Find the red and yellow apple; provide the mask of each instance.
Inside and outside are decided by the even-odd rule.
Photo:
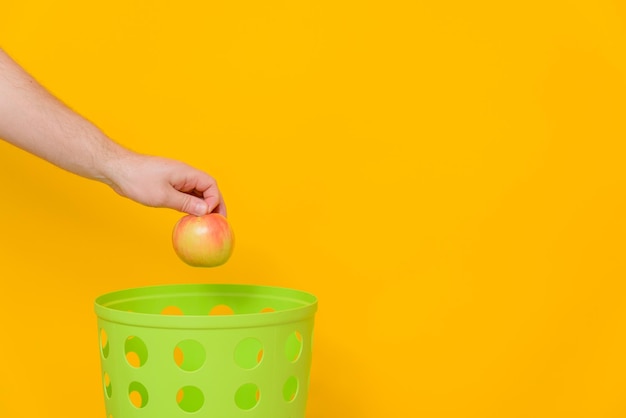
[[[234,236],[232,230],[226,218],[218,213],[212,213],[201,216],[189,215],[185,216],[178,221],[174,228],[172,237],[174,250],[181,260],[193,267],[214,267],[219,266],[227,262],[233,252]]]

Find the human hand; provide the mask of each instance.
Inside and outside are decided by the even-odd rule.
[[[226,216],[226,209],[215,180],[208,174],[175,160],[144,155],[130,151],[108,138],[100,129],[57,99],[38,83],[0,48],[0,138],[75,174],[106,183],[121,195],[148,206],[165,207],[200,216],[214,211]]]
[[[117,193],[147,206],[169,208],[199,216],[213,212],[219,213],[226,216],[226,207],[216,182],[211,176],[202,171],[176,160],[133,153],[129,153],[121,157],[112,158],[108,165],[108,174],[103,181],[111,186]]]

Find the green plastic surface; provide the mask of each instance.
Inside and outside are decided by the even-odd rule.
[[[317,298],[309,293],[285,288],[247,285],[211,284],[201,285],[191,284],[147,287],[123,290],[103,295],[96,299],[95,308],[98,320],[103,389],[107,418],[176,418],[180,417],[225,418],[304,418],[309,384],[314,317],[317,307]]]

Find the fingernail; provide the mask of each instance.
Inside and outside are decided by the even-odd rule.
[[[195,211],[197,216],[201,216],[207,213],[207,207],[206,203],[200,202],[198,202],[195,207]]]

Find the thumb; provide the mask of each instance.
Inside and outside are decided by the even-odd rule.
[[[208,204],[203,199],[181,192],[175,190],[171,190],[165,199],[164,206],[186,213],[193,215],[200,216],[204,215],[208,213]]]

